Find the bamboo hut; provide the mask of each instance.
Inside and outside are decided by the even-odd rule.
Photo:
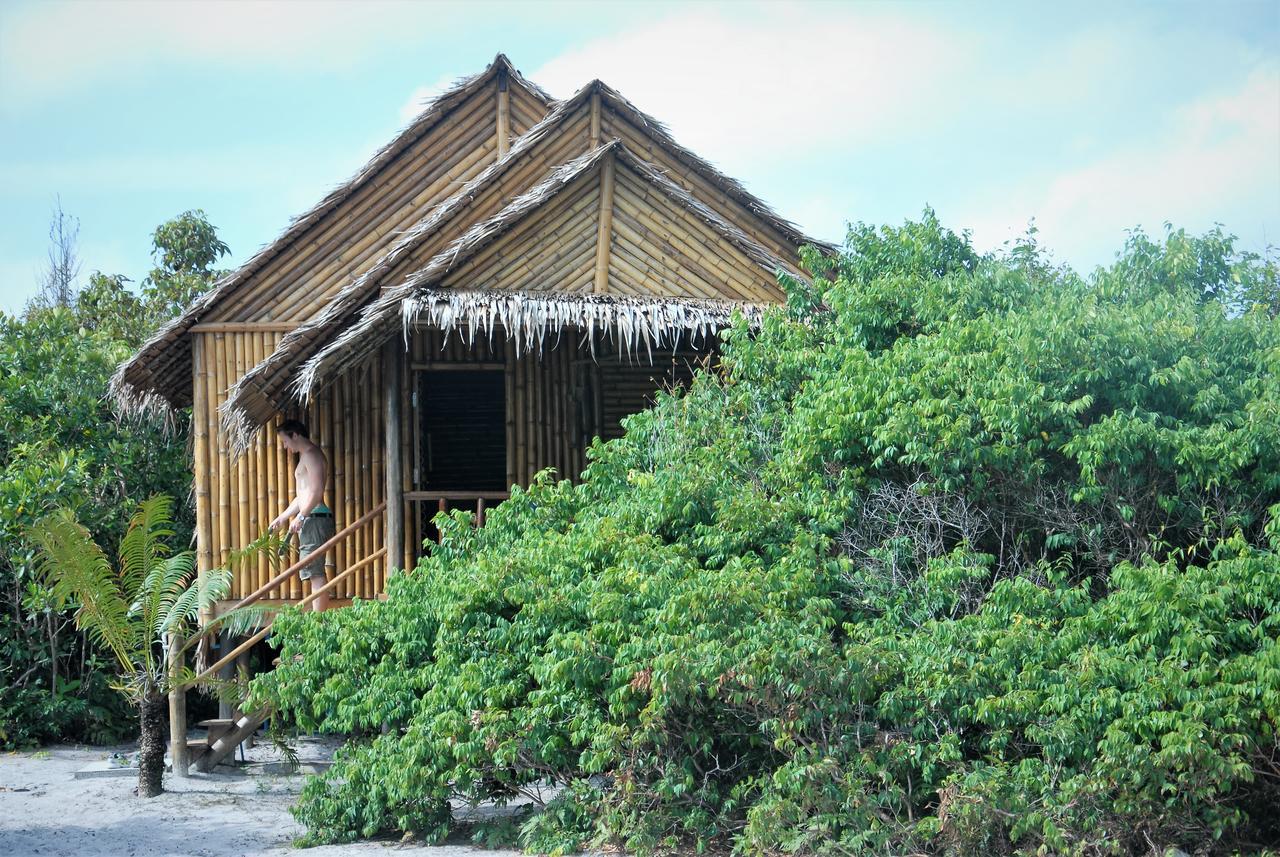
[[[191,408],[198,564],[201,573],[227,563],[230,552],[254,540],[293,495],[293,468],[277,441],[274,425],[280,415],[303,417],[331,463],[326,497],[339,529],[366,518],[333,548],[333,567],[349,571],[333,592],[337,603],[382,595],[391,570],[413,567],[437,510],[461,507],[484,511],[546,467],[576,479],[592,438],[615,436],[622,417],[644,407],[658,386],[688,377],[694,363],[715,350],[716,332],[738,311],[751,316],[782,297],[777,275],[804,276],[796,248],[811,241],[734,181],[674,141],[661,124],[597,80],[563,101],[553,100],[499,55],[488,68],[442,94],[356,174],[160,331],[116,371],[111,390],[121,411],[160,414]],[[232,597],[238,599],[271,582],[267,563],[238,570]],[[268,600],[296,601],[304,594],[296,578],[270,588]]]

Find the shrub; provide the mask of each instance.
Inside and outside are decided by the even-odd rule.
[[[609,844],[639,852],[729,846],[743,852],[1007,852],[1116,853],[1168,846],[1222,848],[1274,840],[1277,787],[1277,606],[1280,572],[1280,325],[1265,303],[1241,296],[1275,293],[1275,268],[1231,249],[1229,237],[1171,232],[1162,245],[1135,234],[1115,265],[1086,279],[1048,265],[1032,243],[982,257],[927,213],[920,224],[851,231],[847,253],[832,260],[809,256],[817,287],[787,281],[789,301],[753,331],[740,322],[726,332],[722,367],[627,420],[624,438],[594,445],[580,485],[542,475],[473,530],[466,512],[440,519],[445,537],[412,573],[391,579],[388,600],[316,617],[285,613],[275,625],[285,664],[253,687],[306,727],[362,731],[325,775],[309,781],[296,813],[316,843],[405,829],[435,840],[449,832],[449,800],[506,800],[552,781],[565,789],[516,834],[525,849],[552,852]]]

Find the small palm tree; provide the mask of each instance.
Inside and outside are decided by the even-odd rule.
[[[138,795],[149,798],[162,792],[166,695],[172,688],[192,684],[193,674],[184,667],[172,672],[167,665],[167,649],[174,634],[185,636],[186,629],[202,608],[225,596],[230,584],[230,571],[222,569],[195,576],[192,550],[170,555],[165,539],[172,537],[173,499],[158,494],[140,503],[120,544],[118,569],[113,569],[104,553],[70,510],[58,510],[36,523],[31,532],[40,550],[39,568],[59,605],[77,602],[76,626],[114,653],[121,669],[115,687],[139,708],[140,724]]]

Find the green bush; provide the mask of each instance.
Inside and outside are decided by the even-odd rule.
[[[118,545],[139,500],[158,492],[183,499],[175,515],[176,543],[189,543],[194,514],[188,502],[191,480],[185,415],[175,415],[170,426],[116,418],[107,397],[108,380],[118,364],[132,354],[152,331],[220,274],[211,265],[226,250],[200,212],[188,212],[160,226],[153,237],[157,266],[143,284],[141,298],[127,288],[127,278],[94,273],[66,307],[33,302],[19,318],[0,313],[0,607],[0,749],[65,739],[102,743],[117,741],[136,728],[135,715],[108,686],[114,677],[114,662],[75,629],[70,609],[58,609],[36,572],[36,548],[28,534],[33,524],[55,508],[71,508],[99,544]]]
[[[839,259],[808,258],[818,286],[787,282],[789,302],[754,331],[739,323],[726,333],[721,376],[703,375],[627,420],[624,438],[594,447],[581,485],[542,477],[494,511],[479,532],[464,512],[442,520],[444,539],[412,573],[392,578],[388,599],[317,616],[284,613],[274,626],[284,665],[252,688],[304,727],[358,733],[329,772],[308,782],[296,812],[311,842],[342,841],[402,829],[435,840],[449,832],[449,801],[508,800],[550,782],[565,788],[514,834],[525,849],[554,853],[596,844],[649,853],[684,847],[827,853],[1125,853],[1169,846],[1218,850],[1275,842],[1280,661],[1280,343],[1275,266],[1234,250],[1226,235],[1132,237],[1115,264],[1086,279],[1049,265],[1031,241],[984,257],[928,214],[901,228],[854,228]],[[495,827],[479,838],[511,837]]]

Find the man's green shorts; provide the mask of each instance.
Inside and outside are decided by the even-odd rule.
[[[304,559],[331,538],[334,534],[334,518],[330,515],[321,516],[312,514],[305,519],[299,533],[299,558]],[[325,578],[326,556],[319,556],[312,562],[302,567],[299,572],[300,579],[306,580],[314,576]]]

